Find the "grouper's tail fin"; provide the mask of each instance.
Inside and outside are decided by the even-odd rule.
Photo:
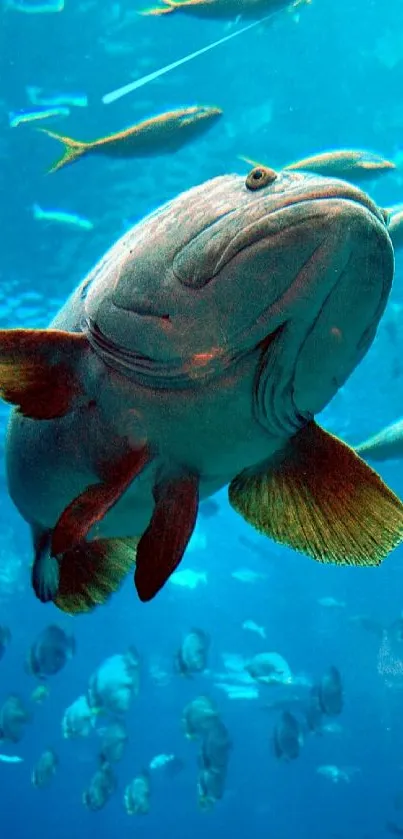
[[[59,141],[64,145],[64,151],[61,157],[55,161],[48,171],[48,173],[52,173],[74,162],[87,153],[91,147],[91,143],[82,142],[46,129],[41,128],[36,130],[38,130],[46,134],[50,137]]]

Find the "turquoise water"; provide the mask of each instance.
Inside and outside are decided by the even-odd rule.
[[[30,587],[31,546],[28,529],[7,496],[2,454],[0,577],[1,624],[10,628],[12,639],[1,662],[0,702],[17,692],[34,715],[19,743],[2,743],[1,752],[23,758],[19,763],[0,763],[1,835],[22,839],[78,836],[201,837],[345,839],[378,839],[403,823],[396,796],[402,789],[402,730],[403,648],[391,626],[402,615],[402,546],[376,570],[321,566],[256,534],[229,508],[226,489],[217,493],[215,515],[201,515],[180,569],[200,573],[192,588],[168,583],[152,603],[140,604],[130,578],[108,604],[89,615],[73,618],[37,601]],[[140,17],[140,1],[66,0],[62,10],[35,12],[33,0],[18,8],[4,1],[0,9],[0,132],[1,200],[0,327],[45,327],[80,280],[118,237],[142,217],[179,193],[220,174],[249,172],[240,154],[279,170],[289,162],[326,149],[367,149],[397,163],[397,169],[364,185],[378,206],[387,207],[403,201],[402,155],[403,119],[403,9],[401,1],[315,0],[262,24],[110,104],[102,103],[103,95],[234,32],[245,20],[220,21],[182,16]],[[322,425],[352,445],[399,418],[402,411],[402,346],[399,325],[403,300],[403,253],[397,249],[394,285],[374,345],[320,417]],[[81,797],[96,770],[103,719],[97,717],[88,738],[63,738],[62,721],[66,708],[87,690],[90,677],[109,656],[124,652],[134,644],[140,655],[140,689],[125,715],[129,740],[122,759],[116,766],[117,789],[100,813],[86,810]],[[60,145],[34,129],[39,126],[83,140],[105,136],[154,115],[194,104],[220,106],[224,115],[211,130],[173,155],[127,160],[91,156],[50,176],[45,173],[60,153]],[[298,759],[285,762],[275,758],[272,733],[282,711],[266,709],[267,704],[291,695],[306,703],[310,688],[332,664],[341,671],[345,704],[331,731],[305,735]],[[209,814],[201,811],[197,799],[199,743],[185,739],[180,718],[186,703],[206,692],[213,698],[232,741],[224,794]],[[26,654],[40,631],[54,622],[76,638],[76,653],[63,670],[48,679],[49,695],[41,706],[30,698],[37,681],[25,671]],[[238,699],[221,685],[235,684],[238,676],[224,674],[231,653],[240,669],[257,652],[277,652],[287,660],[292,674],[291,685],[276,687],[245,682],[250,692]],[[123,805],[124,787],[160,753],[176,755],[184,766],[175,776],[151,768],[151,806],[148,816],[128,816]],[[210,636],[207,671],[188,679],[175,672],[174,657],[184,635],[196,625]],[[33,788],[30,775],[43,750],[53,747],[60,761],[51,784],[44,790]],[[12,126],[15,116],[41,108],[68,108],[70,114]],[[379,473],[399,496],[403,495],[400,462],[380,463]],[[317,771],[325,765],[340,769],[339,783]],[[2,442],[9,410],[0,406]],[[48,104],[69,94],[72,104]]]

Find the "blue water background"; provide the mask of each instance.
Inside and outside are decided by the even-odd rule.
[[[15,690],[28,699],[35,683],[22,667],[29,644],[43,627],[54,620],[77,638],[77,655],[51,683],[49,701],[35,710],[34,721],[15,750],[25,758],[21,765],[0,764],[0,836],[22,839],[88,837],[228,838],[319,839],[380,839],[393,812],[392,795],[403,786],[402,678],[379,673],[379,640],[348,621],[353,614],[368,614],[386,625],[399,616],[403,606],[403,548],[376,570],[324,568],[258,537],[228,508],[225,492],[220,494],[220,515],[200,523],[207,545],[188,554],[182,566],[207,571],[209,584],[191,591],[168,587],[147,607],[138,603],[131,579],[109,605],[89,616],[73,619],[37,602],[29,588],[30,547],[27,530],[2,487],[0,511],[4,563],[13,555],[23,563],[15,589],[1,593],[1,622],[10,626],[14,639],[0,666],[0,699]],[[0,14],[0,276],[0,326],[45,326],[76,283],[129,224],[184,189],[222,173],[248,170],[236,157],[241,153],[276,167],[324,148],[349,147],[368,148],[392,158],[403,143],[403,40],[400,35],[400,56],[391,67],[379,58],[381,38],[389,38],[383,51],[391,51],[403,28],[403,0],[316,0],[301,10],[298,24],[286,12],[272,25],[253,30],[108,107],[101,103],[102,94],[231,32],[226,24],[182,18],[135,18],[122,30],[115,29],[119,15],[142,7],[138,0],[115,3],[67,0],[63,14],[25,15],[3,8]],[[275,761],[270,737],[275,718],[262,708],[267,694],[254,701],[230,701],[203,676],[188,682],[174,676],[164,688],[154,685],[147,666],[154,655],[169,665],[183,633],[193,625],[203,627],[212,637],[210,669],[222,670],[221,652],[235,652],[248,656],[267,648],[283,654],[294,671],[317,679],[329,664],[338,665],[344,677],[346,702],[341,721],[343,733],[308,739],[298,761],[286,766]],[[49,177],[44,174],[60,147],[30,126],[9,129],[7,112],[29,109],[25,86],[36,85],[48,92],[79,91],[89,95],[89,108],[72,108],[71,117],[53,124],[54,129],[84,140],[102,136],[160,111],[195,103],[220,105],[225,117],[207,136],[172,157],[114,163],[104,158],[88,159]],[[70,742],[62,739],[60,722],[65,708],[85,690],[90,675],[107,655],[125,651],[131,642],[140,650],[143,670],[141,692],[128,714],[130,746],[118,769],[119,791],[103,811],[89,814],[80,797],[96,766],[96,741]],[[398,304],[403,304],[403,258],[397,254],[395,286],[373,348],[321,419],[327,427],[352,443],[401,416],[403,399],[401,358],[403,346]],[[198,811],[196,800],[197,748],[183,738],[180,721],[182,708],[193,696],[211,690],[234,742],[225,797],[209,816]],[[122,805],[123,787],[156,753],[173,751],[185,760],[185,770],[173,780],[154,776],[151,814],[142,819],[128,818]],[[55,747],[61,766],[51,788],[39,792],[30,785],[30,772],[43,748]],[[91,232],[33,220],[32,204],[81,214],[96,224]],[[396,173],[370,186],[371,195],[384,207],[403,200],[403,178]],[[321,763],[360,768],[349,784],[332,784],[315,772]],[[231,571],[242,566],[267,575],[264,583],[244,585],[231,577]],[[403,495],[400,464],[384,465],[380,471],[393,489]],[[240,627],[249,618],[266,627],[267,643]],[[329,595],[347,603],[345,609],[326,610],[317,599]],[[238,541],[248,535],[253,547]],[[118,44],[113,54],[105,42]]]

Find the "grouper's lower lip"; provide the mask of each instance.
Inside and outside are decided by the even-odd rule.
[[[222,374],[224,370],[234,362],[235,356],[233,351],[222,354],[218,360],[214,359],[197,371],[197,376],[189,374],[189,363],[178,358],[164,359],[152,358],[132,349],[128,349],[115,343],[105,335],[93,320],[87,316],[82,325],[83,330],[87,336],[89,342],[96,354],[102,359],[105,364],[142,385],[164,389],[168,386],[172,389],[181,389],[192,388],[203,382],[213,379]],[[153,318],[154,322],[159,318]],[[256,348],[261,348],[258,344]]]

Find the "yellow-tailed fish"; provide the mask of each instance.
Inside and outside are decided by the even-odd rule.
[[[388,231],[395,249],[403,247],[403,203],[386,209],[387,217]]]
[[[159,16],[179,12],[200,18],[217,19],[230,19],[241,17],[245,19],[258,19],[265,15],[285,9],[294,10],[302,5],[307,5],[312,0],[162,0],[162,5],[150,8],[140,13],[144,15]]]
[[[294,162],[284,167],[288,171],[307,171],[327,176],[351,179],[356,183],[370,180],[383,175],[396,168],[395,164],[379,155],[371,152],[360,150],[334,150],[316,154]]]
[[[373,179],[381,176],[396,168],[394,163],[380,156],[367,151],[347,150],[335,150],[316,154],[291,163],[285,166],[283,170],[292,171],[311,172],[317,174],[350,180],[356,183]],[[249,165],[258,166],[266,166],[240,154],[239,158]]]
[[[403,458],[403,419],[399,418],[397,421],[389,425],[357,446],[356,450],[365,460],[374,461],[383,461],[395,459],[399,460]]]
[[[127,129],[93,141],[86,142],[73,139],[45,129],[39,129],[52,138],[57,140],[63,144],[65,148],[63,156],[52,165],[48,172],[54,172],[88,155],[100,155],[118,158],[147,157],[156,155],[173,153],[208,130],[222,113],[218,107],[194,106],[164,113],[141,122]]]

